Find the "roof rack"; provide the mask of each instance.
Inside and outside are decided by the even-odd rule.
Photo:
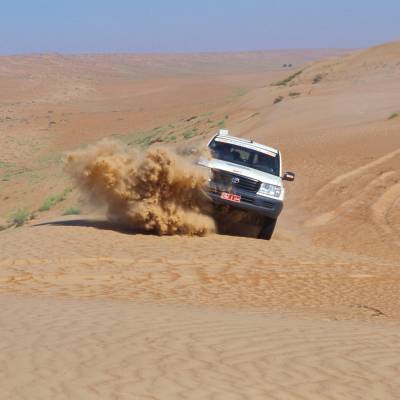
[[[232,136],[230,135],[228,130],[226,129],[220,129],[216,135],[213,137],[216,138],[220,137],[222,141],[227,141],[235,143],[247,143],[251,145],[253,149],[256,149],[260,151],[268,151],[278,155],[279,151],[279,150],[254,141],[250,139]],[[212,138],[210,142],[213,140]]]

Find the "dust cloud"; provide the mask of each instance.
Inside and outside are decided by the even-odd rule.
[[[210,202],[204,190],[207,180],[206,169],[193,165],[181,157],[161,148],[150,149],[143,154],[110,140],[104,140],[85,149],[77,150],[67,154],[65,170],[74,180],[82,192],[86,194],[90,201],[105,205],[107,209],[107,217],[111,220],[136,229],[143,230],[161,235],[183,234],[194,235],[204,235],[215,230],[215,223],[209,212]]]

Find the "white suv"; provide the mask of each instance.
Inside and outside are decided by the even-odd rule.
[[[282,175],[282,162],[281,153],[275,149],[255,142],[251,140],[231,136],[227,130],[220,130],[210,141],[208,145],[212,158],[199,160],[199,164],[210,169],[210,175],[208,189],[210,197],[215,204],[224,204],[263,216],[263,224],[258,237],[269,240],[273,233],[277,219],[283,207],[285,192],[282,180],[293,181],[295,176],[293,172],[287,172]]]

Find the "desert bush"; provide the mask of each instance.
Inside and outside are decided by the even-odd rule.
[[[302,93],[298,92],[290,92],[289,95],[291,97],[295,97],[300,95]]]
[[[286,85],[302,73],[302,70],[300,70],[293,74],[282,80],[271,84],[271,86],[284,86]]]
[[[176,141],[176,137],[175,135],[171,135],[167,137],[167,141],[172,142]]]
[[[394,113],[392,113],[388,118],[388,120],[394,119],[394,118],[398,117],[399,114],[396,112]]]
[[[153,144],[156,139],[158,135],[156,132],[155,134],[151,134],[138,141],[137,143],[143,147],[148,147],[152,144]]]
[[[73,206],[68,208],[63,212],[63,215],[79,215],[80,213],[80,209],[76,207]]]
[[[27,168],[23,167],[15,169],[7,169],[5,173],[1,179],[3,181],[10,181],[11,179],[24,177],[28,175],[28,174],[32,174],[33,171]]]
[[[318,83],[323,79],[323,75],[322,74],[318,74],[313,78],[312,82],[313,84],[317,84]]]
[[[23,209],[19,209],[10,215],[8,221],[10,225],[10,226],[14,226],[19,227],[23,226],[27,221],[31,219],[32,215],[32,213],[28,210],[24,208]]]
[[[41,212],[50,210],[53,206],[65,200],[67,196],[72,190],[73,189],[65,189],[62,193],[48,197],[43,203],[40,207],[39,210]]]
[[[0,160],[0,168],[7,168],[11,166],[13,165],[7,162],[3,161]]]
[[[273,104],[276,104],[282,101],[284,98],[283,96],[279,96],[275,98],[273,102]]]
[[[185,139],[189,139],[195,136],[197,132],[197,129],[195,128],[191,128],[193,129],[187,129],[183,134],[183,136]]]
[[[141,132],[132,134],[130,134],[130,140],[126,142],[129,145],[134,145],[132,144],[138,145],[143,148],[146,148],[157,141],[159,136],[158,128],[154,129],[153,129],[152,133],[145,132]]]

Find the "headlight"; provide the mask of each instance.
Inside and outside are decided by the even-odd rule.
[[[281,194],[281,187],[267,183],[262,183],[258,192],[258,194],[268,196],[276,197],[278,198]]]

